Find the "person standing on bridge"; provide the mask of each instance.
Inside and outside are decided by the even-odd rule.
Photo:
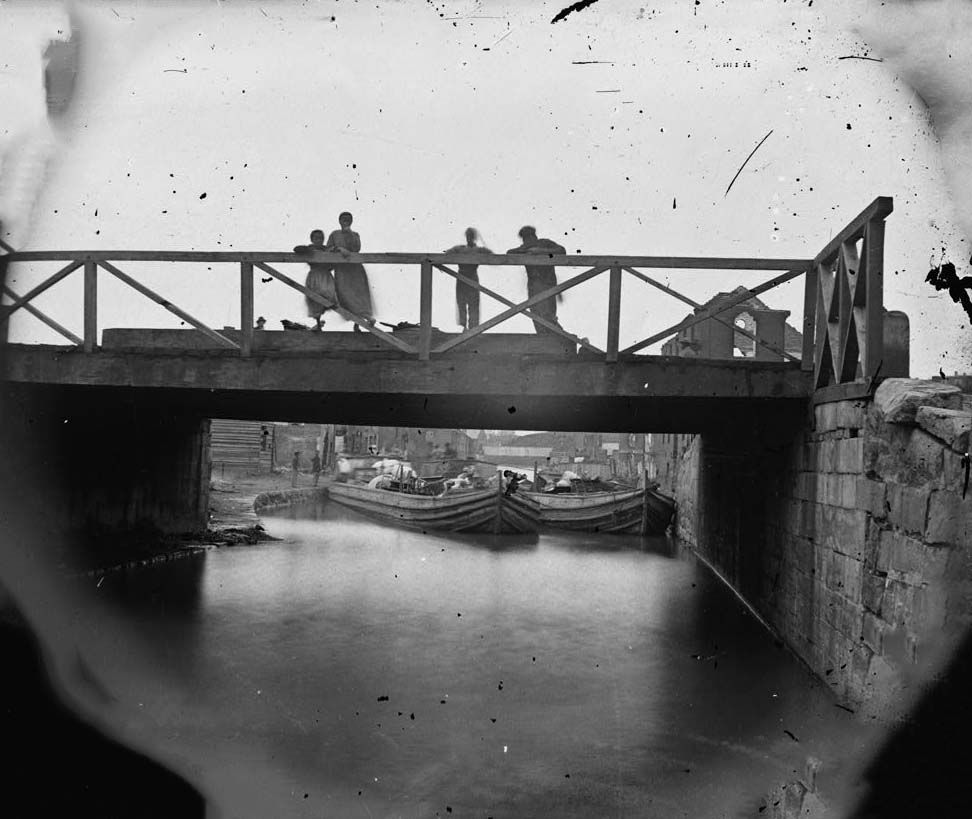
[[[509,254],[552,255],[566,255],[565,248],[552,240],[538,237],[534,226],[522,226],[518,233],[522,241],[521,245],[506,252]],[[557,285],[556,271],[553,265],[531,265],[526,265],[528,297],[532,297]],[[559,293],[555,298],[551,298],[533,305],[530,311],[559,326],[557,315],[557,301],[563,299]],[[536,334],[552,333],[549,328],[534,320]]]
[[[315,319],[316,325],[313,330],[321,332],[324,324],[322,316],[327,309],[336,309],[338,303],[334,278],[331,271],[332,266],[328,264],[316,263],[309,263],[309,269],[304,286],[325,299],[328,304],[317,301],[309,296],[305,296],[308,316]],[[294,247],[294,253],[305,253],[325,250],[324,232],[320,230],[313,230],[310,235],[310,245]]]
[[[473,287],[457,279],[456,284],[457,321],[465,331],[479,325],[480,292]],[[488,248],[477,244],[477,240],[482,240],[476,228],[470,227],[465,230],[466,244],[452,247],[444,252],[473,256],[477,254],[491,254]],[[458,273],[464,277],[478,284],[478,264],[458,264]]]
[[[371,291],[367,273],[363,265],[359,263],[341,263],[334,266],[334,276],[338,303],[343,308],[364,319],[371,325],[375,323],[373,312]],[[352,213],[342,212],[339,216],[340,229],[332,232],[328,238],[325,250],[329,252],[337,252],[344,256],[354,253],[360,253],[361,241],[358,233],[350,229],[353,220]],[[357,333],[361,331],[356,322],[353,328]]]
[[[300,463],[300,451],[294,451],[292,463],[292,487],[296,487],[298,482],[298,475]]]

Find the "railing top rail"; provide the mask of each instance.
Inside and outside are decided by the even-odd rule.
[[[391,264],[418,264],[423,263],[521,266],[526,265],[552,265],[568,267],[622,266],[633,267],[714,270],[778,270],[807,269],[814,261],[809,259],[710,257],[571,255],[513,254],[479,254],[472,256],[459,253],[418,253],[394,252],[349,254],[345,256],[335,253],[300,253],[272,251],[175,251],[90,250],[60,250],[56,251],[25,251],[12,253],[5,257],[10,262],[43,261],[96,261],[217,262],[274,262],[338,264],[344,263]]]
[[[854,241],[862,236],[865,226],[869,221],[884,219],[893,211],[893,198],[883,196],[876,198],[859,214],[817,254],[812,263],[816,265],[830,263],[836,256],[844,242]]]

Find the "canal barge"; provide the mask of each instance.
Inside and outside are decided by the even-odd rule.
[[[518,492],[517,495],[536,503],[539,507],[541,526],[577,531],[618,534],[631,534],[654,535],[664,534],[672,519],[675,505],[674,500],[652,488],[610,491],[574,492]]]
[[[420,530],[501,534],[534,533],[539,529],[540,508],[536,501],[520,493],[505,495],[496,488],[460,490],[436,495],[412,493],[393,488],[373,488],[363,484],[347,483],[333,483],[327,493],[335,502],[371,517],[411,529]]]

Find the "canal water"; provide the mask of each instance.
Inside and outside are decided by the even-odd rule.
[[[210,552],[103,578],[97,591],[114,615],[123,615],[152,657],[153,672],[130,691],[170,745],[181,746],[214,802],[213,816],[458,817],[708,817],[760,815],[764,795],[802,773],[807,756],[817,755],[833,768],[855,753],[856,718],[837,707],[833,698],[788,652],[780,647],[710,571],[666,540],[567,533],[535,537],[443,536],[397,530],[325,503],[292,508],[264,518],[265,529],[281,541]]]

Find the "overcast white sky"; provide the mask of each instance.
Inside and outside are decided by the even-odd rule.
[[[461,241],[464,227],[476,225],[494,251],[516,245],[518,226],[528,222],[575,253],[809,257],[877,195],[894,196],[886,243],[886,307],[907,311],[912,324],[912,374],[972,370],[968,320],[955,304],[923,283],[930,257],[945,253],[964,271],[970,252],[946,184],[940,148],[923,101],[901,78],[901,64],[840,57],[881,55],[871,45],[891,42],[879,3],[760,0],[744,3],[603,0],[552,25],[560,4],[529,2],[330,3],[88,3],[80,8],[87,44],[93,45],[69,127],[54,135],[44,120],[41,52],[68,20],[60,3],[0,3],[0,105],[5,113],[0,141],[0,210],[10,242],[23,249],[193,249],[288,250],[313,228],[334,229],[338,211],[352,210],[366,251],[438,251]],[[236,269],[184,265],[157,270],[125,264],[173,301],[214,326],[239,325]],[[624,287],[622,344],[635,342],[685,315],[684,305],[631,280]],[[418,317],[417,271],[370,267],[378,318],[391,322]],[[105,326],[178,326],[164,310],[103,277],[99,322]],[[606,278],[569,292],[560,309],[563,326],[600,344],[605,335]],[[701,302],[738,284],[755,284],[772,274],[664,272],[661,277]],[[258,283],[257,310],[276,328],[279,318],[304,320],[302,296],[276,282]],[[39,304],[69,327],[81,331],[79,274],[47,292]],[[527,296],[522,268],[492,268],[481,279],[516,300]],[[452,281],[437,275],[434,321],[442,330],[455,331]],[[791,322],[800,327],[802,282],[766,295],[769,305],[792,310]],[[11,326],[14,340],[56,340],[37,320],[19,313]],[[22,292],[56,266],[13,268],[14,287]],[[726,195],[726,187],[751,150],[773,130]],[[520,318],[497,329],[530,331]],[[923,8],[960,6],[931,0]],[[858,30],[877,34],[867,44]]]

